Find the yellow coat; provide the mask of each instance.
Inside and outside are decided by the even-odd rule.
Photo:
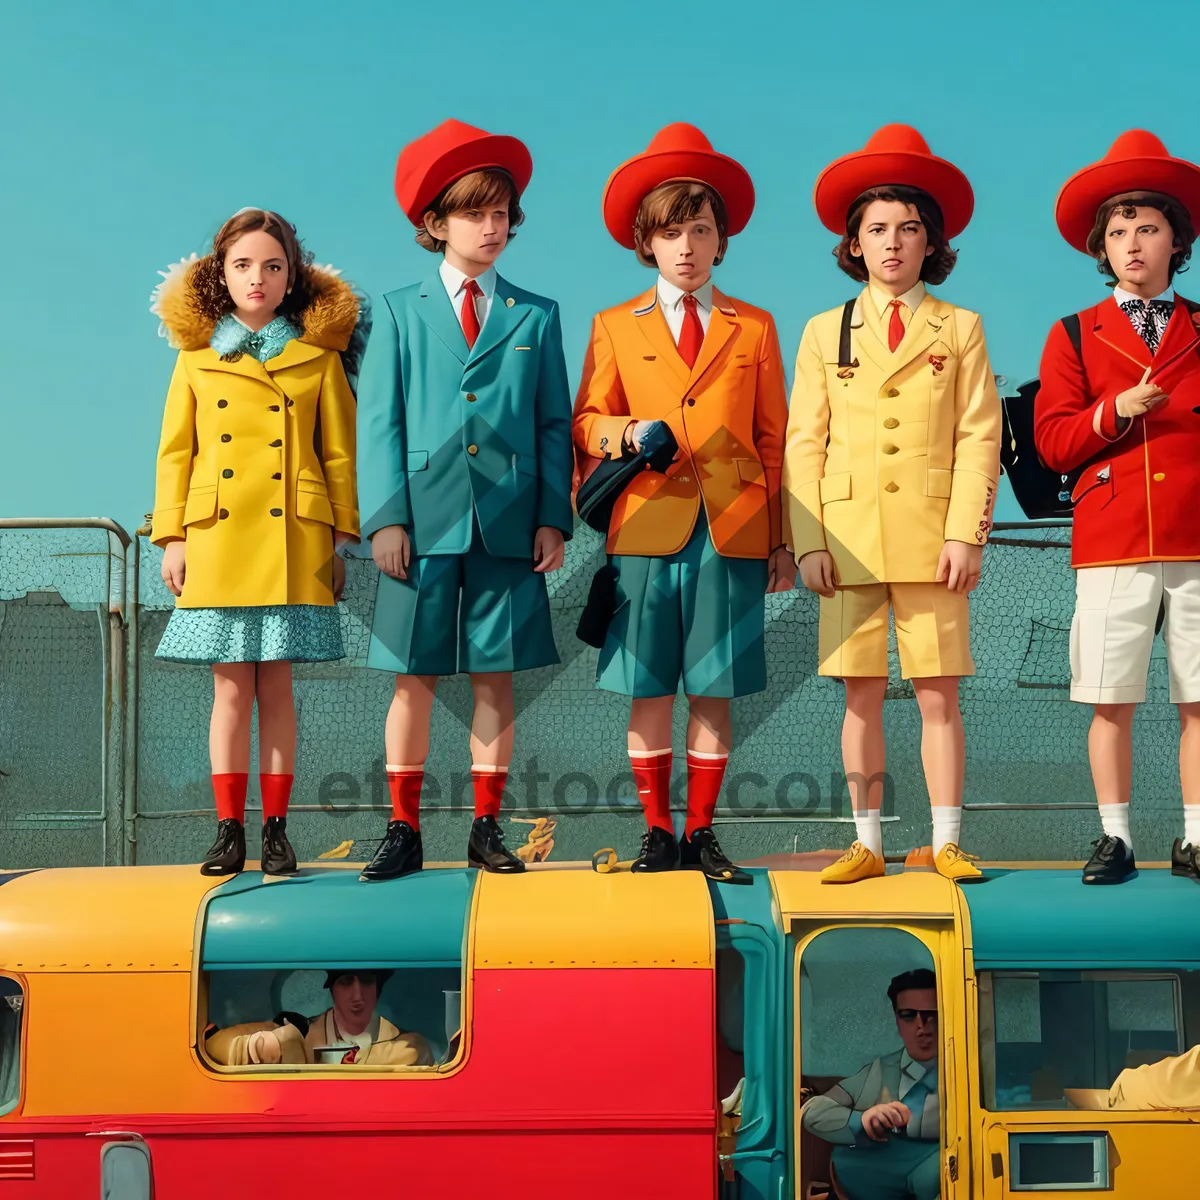
[[[984,544],[990,531],[999,467],[1001,412],[979,316],[927,294],[908,321],[905,338],[892,354],[870,290],[864,289],[856,304],[852,325],[851,368],[838,370],[842,306],[810,319],[800,343],[790,408],[783,474],[795,556],[827,548],[834,558],[839,585],[856,586],[880,582],[932,582],[945,540]]]
[[[226,362],[208,345],[213,323],[199,314],[191,284],[195,267],[168,278],[161,301],[163,324],[180,352],[167,398],[158,456],[151,540],[158,545],[186,538],[186,578],[177,607],[332,605],[332,560],[335,530],[357,539],[359,531],[355,470],[355,404],[338,351],[346,348],[358,317],[358,304],[349,286],[330,273],[307,267],[314,301],[302,316],[305,333],[264,365],[248,355]]]

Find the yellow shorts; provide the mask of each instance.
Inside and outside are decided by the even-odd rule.
[[[901,582],[839,588],[833,598],[820,598],[819,635],[819,675],[839,677],[886,677],[888,673],[888,610],[893,610],[902,675],[905,679],[973,675],[974,667],[970,649],[968,621],[969,595],[950,591],[943,583]]]

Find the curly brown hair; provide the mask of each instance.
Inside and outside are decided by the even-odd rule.
[[[1137,191],[1118,195],[1104,202],[1098,210],[1095,224],[1086,241],[1087,250],[1097,261],[1097,269],[1115,284],[1117,276],[1108,260],[1104,247],[1109,222],[1115,211],[1126,220],[1135,218],[1138,206],[1153,209],[1161,213],[1168,223],[1180,248],[1171,256],[1168,279],[1173,279],[1176,273],[1186,270],[1196,236],[1188,210],[1177,200],[1167,194],[1149,191]]]
[[[302,329],[304,312],[312,300],[303,268],[312,265],[313,255],[303,248],[293,225],[280,215],[270,210],[248,208],[240,211],[225,222],[213,240],[211,252],[197,263],[192,280],[199,310],[214,323],[235,308],[224,279],[224,264],[231,247],[245,234],[261,230],[276,239],[283,249],[288,266],[288,291],[276,312]]]
[[[524,214],[520,206],[520,195],[513,177],[502,168],[485,168],[470,173],[449,184],[426,209],[425,217],[432,213],[436,220],[441,220],[457,212],[499,203],[507,199],[509,213],[509,229],[507,241],[512,241],[517,227],[524,221]],[[414,239],[422,248],[435,253],[444,252],[446,241],[435,238],[423,224],[415,232]]]
[[[846,232],[833,252],[841,269],[854,280],[865,283],[870,278],[863,257],[851,253],[851,242],[857,239],[866,208],[875,200],[896,201],[915,208],[927,234],[928,243],[935,251],[924,259],[919,279],[930,285],[939,285],[949,276],[957,260],[957,252],[950,247],[944,233],[944,221],[941,208],[930,194],[918,188],[899,185],[886,185],[868,189],[854,201],[848,212]]]
[[[706,203],[710,205],[719,238],[719,250],[713,265],[719,265],[726,254],[728,243],[727,231],[728,223],[726,209],[722,198],[714,188],[702,182],[689,180],[673,180],[658,186],[642,198],[634,225],[635,255],[644,266],[657,267],[656,260],[650,248],[650,240],[654,234],[669,226],[696,219],[702,212]]]

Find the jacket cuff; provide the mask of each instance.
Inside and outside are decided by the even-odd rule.
[[[1098,407],[1100,416],[1098,429],[1100,436],[1107,442],[1115,442],[1125,435],[1133,424],[1133,420],[1126,420],[1124,427],[1120,426],[1114,395],[1103,400]]]
[[[334,503],[331,505],[334,519],[334,529],[339,532],[347,534],[356,541],[359,537],[360,527],[358,509]]]
[[[624,432],[630,426],[636,423],[636,419],[626,414],[597,417],[592,423],[591,436],[587,450],[588,456],[596,458],[620,458],[622,454]]]
[[[151,543],[157,546],[164,546],[167,542],[184,538],[186,533],[183,524],[184,504],[175,507],[155,510],[151,518]]]
[[[394,498],[382,507],[369,518],[361,523],[361,536],[368,539],[381,529],[396,525],[407,527],[411,526],[411,516],[406,498]]]
[[[861,1144],[865,1138],[863,1127],[863,1114],[855,1109],[845,1127],[851,1133],[855,1145]]]
[[[955,473],[944,529],[944,539],[982,546],[987,542],[992,526],[992,518],[997,486],[981,475]]]
[[[786,525],[790,534],[790,545],[797,561],[806,554],[827,549],[820,497],[820,485],[818,480],[786,494],[784,499],[788,513]]]

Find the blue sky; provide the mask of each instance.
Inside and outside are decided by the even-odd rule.
[[[131,529],[152,506],[155,451],[172,357],[146,307],[160,267],[204,246],[224,218],[242,205],[272,206],[292,219],[310,248],[372,294],[424,277],[434,260],[413,243],[390,190],[398,148],[448,116],[524,138],[535,157],[525,226],[501,262],[502,274],[561,303],[568,367],[577,380],[591,313],[643,290],[653,277],[605,234],[598,206],[606,175],[669,121],[691,120],[753,173],[759,208],[718,272],[720,287],[774,312],[788,362],[807,317],[854,294],[811,207],[811,186],[822,167],[888,121],[909,121],[973,180],[976,218],[957,243],[961,263],[940,293],[983,314],[994,369],[1018,381],[1035,374],[1042,341],[1051,322],[1104,294],[1095,269],[1057,236],[1052,217],[1056,190],[1071,171],[1101,155],[1122,128],[1148,125],[1180,156],[1200,159],[1194,95],[1178,49],[1196,45],[1200,6],[1171,0],[1143,10],[1122,2],[989,2],[940,8],[870,0],[851,5],[699,1],[662,7],[622,0],[593,5],[539,2],[357,3],[339,6],[305,0],[251,9],[243,4],[7,3],[0,18],[0,234],[6,277],[0,300],[0,516],[111,515]]]

